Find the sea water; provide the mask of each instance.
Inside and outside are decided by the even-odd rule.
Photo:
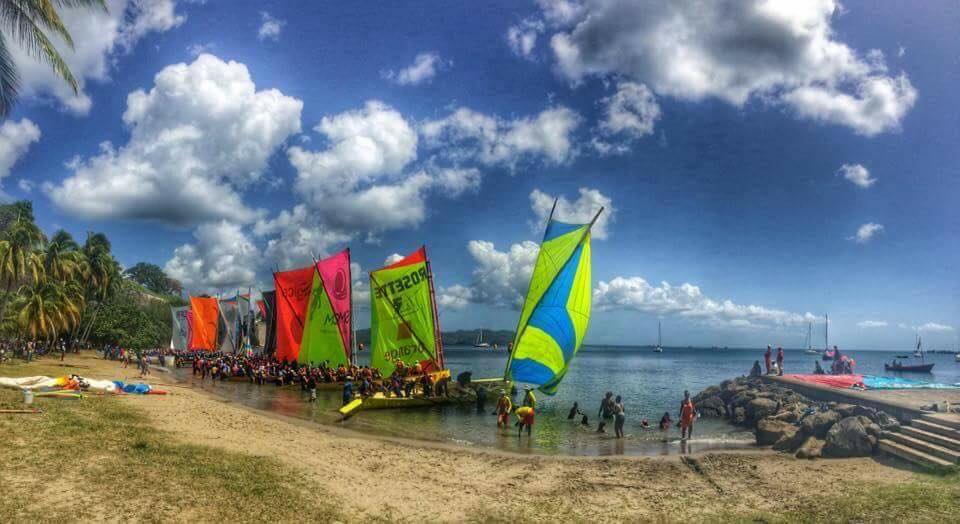
[[[645,429],[640,422],[646,417],[651,428],[655,428],[665,411],[676,421],[684,389],[693,395],[707,387],[747,373],[755,360],[763,361],[763,349],[666,348],[663,353],[654,353],[648,348],[608,346],[585,346],[579,353],[554,397],[537,392],[538,405],[532,438],[517,437],[516,428],[498,431],[493,413],[497,395],[492,392],[485,407],[451,405],[420,409],[363,411],[341,423],[335,409],[341,405],[340,392],[318,391],[318,402],[308,403],[308,395],[297,388],[277,388],[272,385],[257,386],[245,383],[223,382],[215,384],[190,379],[195,385],[251,407],[379,435],[439,441],[474,447],[488,447],[523,453],[592,455],[624,454],[647,455],[751,447],[753,434],[719,419],[699,419],[691,442],[680,444],[675,426],[666,435],[655,429]],[[446,347],[446,363],[455,378],[461,371],[471,371],[474,378],[502,377],[507,357],[506,351],[465,347]],[[626,411],[625,439],[615,439],[611,422],[605,434],[596,433],[600,400],[606,391],[622,396]],[[932,374],[903,374],[909,378],[950,384],[960,382],[960,366],[952,355],[928,354],[925,361],[936,363]],[[857,373],[885,375],[883,364],[902,352],[854,351],[844,353],[855,359]],[[807,355],[798,350],[786,350],[786,373],[810,373],[821,356]],[[580,415],[569,421],[567,415],[575,401],[588,417],[590,426],[581,426]],[[360,364],[368,362],[368,354],[360,353]],[[522,402],[522,389],[513,401]],[[190,376],[188,369],[179,371],[181,376]]]

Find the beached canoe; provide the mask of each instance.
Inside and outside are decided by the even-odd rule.
[[[363,399],[357,398],[338,410],[344,418],[348,418],[358,412],[367,410],[423,408],[460,402],[460,398],[445,396],[423,397],[385,397],[382,392]]]

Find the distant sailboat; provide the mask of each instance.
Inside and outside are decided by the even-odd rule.
[[[657,353],[663,353],[662,340],[661,325],[661,321],[658,320],[658,341],[657,345],[654,349],[653,351]]]
[[[922,358],[923,356],[922,345],[922,341],[921,337],[918,332],[916,339],[916,348],[913,354],[914,358]]]
[[[817,350],[812,348],[812,322],[808,322],[808,332],[806,338],[806,344],[807,348],[805,350],[805,354],[814,355],[820,354]]]
[[[474,345],[474,347],[479,348],[489,348],[490,344],[488,343],[483,341],[483,331],[481,327],[477,339]]]
[[[889,364],[884,365],[886,371],[930,373],[935,363],[927,363],[923,362],[924,354],[922,347],[922,341],[918,332],[917,337],[917,344],[914,356],[920,358],[923,363],[919,364],[907,365],[902,364],[900,361],[896,360]]]
[[[836,352],[834,349],[830,349],[829,342],[829,320],[827,315],[825,315],[825,341],[824,352],[822,356],[822,360],[827,361],[836,359]]]

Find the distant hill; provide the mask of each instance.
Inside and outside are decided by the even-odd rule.
[[[451,346],[460,345],[471,346],[475,343],[480,329],[475,330],[459,330],[447,332],[442,332],[443,344]],[[484,341],[490,344],[497,344],[501,346],[505,346],[513,340],[514,331],[508,330],[491,330],[483,329]],[[357,341],[366,345],[370,344],[370,329],[361,329],[357,331]]]

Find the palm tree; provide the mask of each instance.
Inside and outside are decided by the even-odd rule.
[[[36,282],[43,278],[44,268],[41,257],[37,255],[37,250],[43,243],[45,239],[43,234],[33,222],[19,217],[10,227],[0,242],[0,284],[3,288],[4,294],[0,301],[0,319],[4,318],[12,289],[26,280]]]
[[[68,66],[45,31],[59,36],[71,50],[75,46],[67,29],[59,16],[58,9],[69,8],[97,8],[107,11],[105,0],[0,0],[0,118],[5,118],[15,102],[19,89],[19,74],[9,50],[7,38],[9,36],[34,59],[46,62],[77,94],[78,84]]]
[[[85,342],[87,338],[102,304],[119,289],[121,282],[120,268],[111,252],[111,245],[109,240],[103,233],[88,233],[87,239],[82,249],[85,261],[86,303],[98,303],[90,316],[84,329],[81,341]]]

